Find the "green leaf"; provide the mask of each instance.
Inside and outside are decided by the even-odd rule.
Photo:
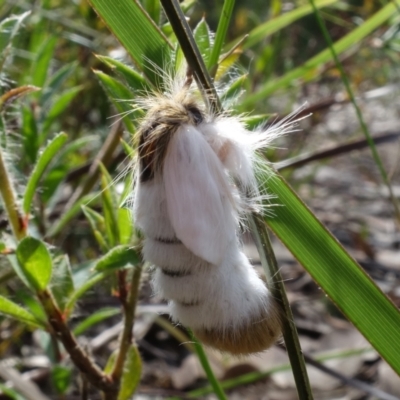
[[[133,395],[137,388],[140,381],[142,369],[142,364],[139,352],[135,344],[132,344],[129,348],[126,355],[121,381],[120,388],[117,400],[127,400],[131,399]]]
[[[5,61],[9,53],[9,50],[11,46],[12,40],[17,33],[23,21],[30,13],[29,11],[19,15],[14,15],[1,21],[0,26],[0,72],[2,69]]]
[[[112,179],[104,166],[100,163],[101,175],[101,186],[102,190],[101,194],[102,200],[103,212],[105,220],[105,224],[108,241],[112,247],[119,243],[119,235],[117,218],[117,214],[116,210],[118,206],[117,201],[112,183]]]
[[[62,395],[66,393],[71,383],[72,379],[72,368],[61,365],[55,365],[51,371],[51,377],[52,383],[58,395]]]
[[[67,300],[71,296],[74,291],[74,284],[72,276],[72,272],[68,255],[63,255],[54,259],[54,263],[53,274],[51,282],[51,287],[52,293],[60,309],[64,310]]]
[[[45,244],[41,241],[32,237],[25,237],[19,244],[16,250],[16,254],[18,262],[20,268],[16,268],[16,272],[24,281],[28,287],[36,291],[42,291],[46,288],[50,281],[52,272],[52,260]]]
[[[235,3],[235,0],[225,0],[218,25],[214,43],[211,54],[208,60],[208,71],[216,71],[216,69],[226,35],[229,25]],[[214,76],[214,74],[211,75]]]
[[[143,6],[146,11],[152,19],[157,25],[159,24],[161,9],[160,3],[159,0],[143,0]]]
[[[37,189],[38,184],[49,163],[53,160],[56,154],[60,149],[63,145],[67,139],[67,135],[64,133],[60,133],[52,139],[50,143],[46,147],[43,152],[40,156],[38,161],[35,166],[30,177],[24,194],[23,203],[23,210],[25,214],[29,214],[33,197]]]
[[[232,82],[230,85],[224,92],[221,96],[221,101],[225,106],[226,102],[229,106],[229,102],[236,99],[240,93],[243,89],[243,87],[248,78],[248,76],[246,75],[242,75]]]
[[[398,339],[400,330],[400,312],[362,269],[318,220],[278,174],[270,178],[264,176],[262,180],[265,187],[269,193],[277,197],[270,202],[277,205],[273,209],[273,215],[265,217],[267,224],[304,267],[344,314],[370,342],[386,361],[393,367],[396,372],[400,374],[400,343]]]
[[[44,41],[41,47],[37,53],[31,69],[31,78],[30,80],[32,84],[39,87],[43,87],[47,78],[48,73],[50,64],[57,42],[57,37],[51,37]]]
[[[307,81],[320,77],[321,67],[328,62],[332,60],[332,54],[330,49],[328,48],[314,56],[303,65],[288,72],[280,78],[275,78],[266,82],[257,92],[246,97],[241,105],[241,109],[252,107],[259,101],[263,100],[269,96],[275,91],[286,87],[291,84],[297,79],[302,78]],[[361,25],[352,31],[334,44],[335,53],[340,54],[352,47],[359,44],[363,39],[381,25],[396,12],[396,5],[391,2],[376,13]]]
[[[34,327],[37,328],[37,327],[44,328],[45,326],[42,321],[37,319],[29,312],[15,303],[9,300],[2,296],[0,296],[0,314],[2,314],[9,317]]]
[[[210,33],[208,25],[203,17],[196,27],[193,33],[198,47],[200,51],[202,57],[207,65],[210,56],[211,50],[211,44]]]
[[[130,246],[126,245],[121,245],[115,247],[111,250],[99,260],[96,264],[94,269],[97,271],[102,271],[119,269],[124,267],[128,264],[133,266],[137,265],[141,263],[141,257],[139,253],[135,249]]]
[[[72,101],[83,88],[79,86],[67,90],[52,101],[52,105],[49,110],[46,114],[43,124],[41,136],[42,140],[46,137],[54,121],[65,111]]]
[[[97,212],[90,208],[82,205],[82,210],[86,217],[89,222],[95,237],[99,244],[101,249],[104,251],[108,251],[110,247],[104,238],[106,230],[105,225],[105,220],[103,216]]]
[[[170,57],[170,49],[166,39],[159,28],[151,20],[138,1],[126,0],[119,0],[118,3],[107,0],[89,0],[95,10],[104,21],[112,32],[129,53],[138,68],[143,71],[152,83],[156,84],[158,80],[158,73],[152,63],[162,68],[169,63]]]
[[[74,335],[78,336],[84,333],[86,330],[110,317],[121,314],[120,308],[115,308],[106,307],[108,308],[103,308],[95,312],[86,318],[75,327],[73,331]]]
[[[117,212],[118,223],[120,242],[122,245],[130,243],[133,231],[133,221],[130,210],[126,208],[119,208]]]
[[[109,57],[104,56],[96,55],[96,57],[114,71],[121,77],[125,80],[125,82],[129,85],[131,89],[140,91],[147,90],[151,90],[151,86],[147,80],[140,74],[132,68],[128,66],[121,62]]]
[[[272,117],[273,117],[273,114],[261,114],[259,115],[253,115],[247,116],[242,118],[243,123],[246,125],[247,129],[252,130],[256,129],[264,124]]]
[[[132,121],[130,115],[137,115],[132,106],[133,102],[132,101],[133,96],[129,89],[125,88],[127,87],[114,78],[98,70],[94,70],[94,72],[102,84],[103,87],[112,102],[122,117],[121,117],[128,131],[133,135],[136,131]]]

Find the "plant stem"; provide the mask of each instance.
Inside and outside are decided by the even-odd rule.
[[[362,130],[366,138],[372,153],[372,155],[384,182],[388,189],[391,200],[393,204],[397,222],[400,226],[400,209],[381,159],[363,116],[360,108],[356,100],[348,78],[339,59],[328,31],[318,9],[315,4],[314,0],[309,0],[318,23],[325,39],[331,52],[332,56],[339,71],[344,85],[351,102],[353,105]],[[393,3],[398,6],[397,0],[394,0]]]
[[[48,321],[57,338],[61,341],[76,367],[84,374],[88,381],[95,387],[105,393],[113,394],[117,393],[118,388],[108,375],[104,374],[102,370],[95,364],[77,342],[75,337],[65,322],[62,313],[58,308],[51,294],[48,290],[43,290],[45,291],[38,292],[37,295],[47,315]]]
[[[119,382],[121,378],[125,361],[125,358],[132,343],[132,337],[136,306],[139,292],[140,281],[142,268],[136,265],[133,269],[130,285],[129,294],[127,300],[122,303],[124,314],[124,325],[120,340],[120,344],[118,353],[111,376],[114,382]]]
[[[250,226],[260,255],[261,263],[265,272],[271,283],[269,286],[273,296],[281,306],[283,314],[282,323],[282,331],[287,352],[291,364],[299,399],[313,399],[313,397],[309,381],[304,359],[297,332],[283,282],[264,221],[261,215],[257,214],[253,214],[249,219]]]
[[[199,359],[210,383],[215,393],[219,400],[227,400],[226,396],[219,382],[215,376],[211,367],[209,363],[208,359],[202,346],[198,341],[189,329],[189,332],[191,339],[194,343],[194,346]]]
[[[206,98],[206,101],[210,106],[211,111],[216,114],[221,112],[222,108],[216,92],[215,88],[209,75],[203,59],[197,46],[190,28],[177,0],[160,0],[173,29],[184,54],[190,68],[193,73],[199,87],[202,91]]]
[[[22,239],[26,236],[27,232],[27,226],[18,208],[13,187],[6,167],[4,158],[2,153],[2,149],[0,149],[0,191],[5,207],[14,235],[18,241]]]

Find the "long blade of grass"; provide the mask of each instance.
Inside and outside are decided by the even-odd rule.
[[[282,14],[258,26],[249,32],[248,36],[243,44],[243,49],[250,48],[262,40],[271,35],[286,27],[301,18],[312,13],[312,7],[307,4],[298,7],[292,10]],[[316,7],[321,8],[326,7],[338,2],[338,0],[320,0],[316,2]],[[237,39],[228,44],[225,48],[233,48],[241,39]]]
[[[214,392],[217,396],[219,400],[228,400],[219,382],[216,378],[212,370],[210,365],[206,354],[202,346],[190,331],[191,340],[192,340],[194,344],[195,350],[210,383],[212,387]]]
[[[276,175],[270,179],[266,176],[262,179],[265,189],[276,196],[272,204],[277,204],[273,209],[273,215],[267,216],[265,220],[272,230],[310,274],[342,312],[357,328],[397,373],[400,373],[400,343],[398,339],[400,330],[400,312],[350,255],[343,248],[325,227],[318,220],[293,191],[281,176]]]
[[[337,67],[340,72],[341,78],[345,87],[351,102],[353,105],[362,130],[371,150],[373,158],[376,164],[384,182],[388,189],[391,200],[393,204],[397,221],[400,225],[400,209],[385,169],[368,128],[360,108],[356,100],[348,78],[339,59],[334,47],[333,42],[316,6],[314,0],[309,0],[317,20],[326,42],[327,42],[329,49]]]
[[[234,6],[236,0],[225,0],[222,10],[220,19],[218,25],[214,43],[208,64],[208,70],[213,71],[212,75],[214,76],[217,70],[217,66],[219,58],[226,35],[229,24]]]
[[[321,67],[328,62],[332,60],[332,54],[329,48],[319,53],[308,61],[303,65],[288,72],[282,77],[267,81],[257,92],[246,97],[241,104],[241,109],[248,109],[252,107],[259,101],[264,99],[279,89],[285,88],[291,84],[297,79],[301,78],[308,81],[316,78],[320,76]],[[359,43],[368,35],[382,24],[396,12],[396,7],[393,1],[377,12],[360,26],[352,31],[334,44],[334,49],[336,54],[340,54]]]
[[[155,70],[154,66],[162,68],[168,63],[170,55],[170,46],[166,38],[158,27],[147,14],[138,1],[126,0],[119,0],[115,2],[107,0],[89,0],[93,7],[109,28],[129,53],[136,65],[149,79],[154,84],[158,82],[158,74]]]

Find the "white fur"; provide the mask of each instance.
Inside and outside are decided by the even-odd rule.
[[[259,316],[267,314],[271,303],[269,291],[240,249],[238,237],[238,223],[241,206],[240,193],[233,182],[238,181],[253,194],[258,193],[254,173],[254,150],[259,144],[260,138],[248,138],[249,133],[235,118],[222,118],[213,122],[203,122],[198,127],[183,125],[174,134],[168,146],[162,172],[149,182],[137,184],[134,207],[135,220],[146,236],[143,250],[144,258],[159,267],[155,271],[153,277],[154,291],[170,301],[170,308],[173,319],[195,329],[218,329],[222,333],[253,321]],[[185,276],[170,276],[162,270],[183,273]],[[169,244],[158,241],[162,238],[181,241]]]

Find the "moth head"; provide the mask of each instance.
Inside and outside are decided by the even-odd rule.
[[[146,110],[146,115],[142,121],[141,125],[138,132],[139,142],[140,178],[142,182],[148,181],[154,178],[156,172],[161,170],[169,142],[173,134],[181,127],[186,124],[197,126],[205,120],[206,114],[204,109],[190,91],[186,88],[176,93],[169,93],[163,94],[157,93],[147,99],[143,105]]]

